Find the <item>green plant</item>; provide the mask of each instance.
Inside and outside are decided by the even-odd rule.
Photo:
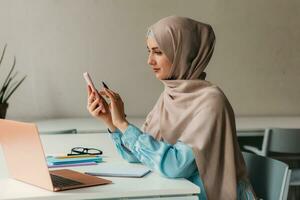
[[[19,87],[24,80],[25,80],[26,76],[25,75],[22,79],[14,81],[18,73],[17,70],[15,73],[14,71],[16,63],[16,57],[14,57],[14,60],[12,65],[7,76],[6,77],[1,88],[0,89],[0,104],[5,104],[18,87]],[[0,59],[0,68],[6,51],[7,45],[5,45]]]

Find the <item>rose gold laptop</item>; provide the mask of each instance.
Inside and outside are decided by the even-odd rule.
[[[66,169],[49,171],[47,166],[44,152],[37,128],[35,124],[18,122],[9,120],[0,120],[0,141],[10,175],[15,179],[52,191],[59,191],[77,188],[107,184],[111,183],[112,181],[88,175],[71,170]]]

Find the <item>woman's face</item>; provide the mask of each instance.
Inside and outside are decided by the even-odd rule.
[[[148,57],[148,63],[151,67],[155,74],[157,79],[162,80],[167,79],[171,70],[171,68],[172,64],[164,53],[159,49],[158,45],[153,37],[148,37],[147,40],[147,46],[149,54]]]

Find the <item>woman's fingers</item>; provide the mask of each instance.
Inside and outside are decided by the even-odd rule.
[[[100,90],[99,89],[99,94],[105,96],[107,96],[105,92],[106,91]]]
[[[114,101],[116,101],[120,99],[121,99],[119,95],[119,94],[116,93],[109,89],[105,89],[108,93],[109,94],[112,96]]]
[[[92,112],[95,110],[99,103],[99,100],[96,99],[96,100],[92,102],[89,106],[89,111]]]
[[[105,93],[107,96],[111,101],[115,100],[115,98],[114,97],[108,89],[104,89]]]
[[[98,92],[97,90],[98,94],[100,95],[98,95],[100,99],[100,103],[104,104],[102,103],[105,102],[106,104],[106,102],[102,95],[104,94],[101,94],[101,91]],[[106,110],[104,106],[102,106],[101,112],[104,113],[106,113]]]
[[[108,88],[109,91],[114,97],[116,99],[120,96],[115,92],[109,89]]]
[[[108,96],[111,102],[114,102],[112,103],[113,105],[117,102],[118,98],[117,100],[118,97],[109,89],[107,89],[105,88],[106,95]]]
[[[103,105],[102,103],[101,105],[101,109],[102,113],[106,113],[106,110],[104,106]],[[100,108],[100,105],[99,106]]]
[[[100,94],[109,98],[108,93],[112,95],[110,96],[114,97],[112,98],[116,100],[121,99],[119,94],[111,90],[111,89],[104,88],[98,92],[100,93]]]
[[[92,110],[92,115],[94,116],[98,116],[102,108],[102,106],[97,107],[93,112]]]
[[[98,103],[98,104],[102,104],[102,109],[100,110],[104,113],[106,113],[106,110],[103,104],[103,101],[105,101],[103,97],[100,95],[99,94],[99,98],[97,98],[95,92],[93,91],[92,90],[88,98],[88,104],[87,106],[89,111],[90,109],[90,107],[92,104],[95,105],[96,104],[93,104],[96,100]],[[93,105],[93,110],[94,108],[94,107]]]
[[[108,98],[109,98],[105,91],[104,90],[100,90],[99,93],[99,94]]]
[[[92,91],[91,87],[89,85],[87,86],[88,96],[90,96],[92,92]]]
[[[88,106],[92,104],[94,102],[95,98],[94,94],[92,93],[91,93],[88,98]]]

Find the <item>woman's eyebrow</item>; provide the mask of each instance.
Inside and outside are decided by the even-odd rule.
[[[159,47],[152,47],[151,50],[159,50]],[[149,47],[147,46],[148,51],[149,49]]]

